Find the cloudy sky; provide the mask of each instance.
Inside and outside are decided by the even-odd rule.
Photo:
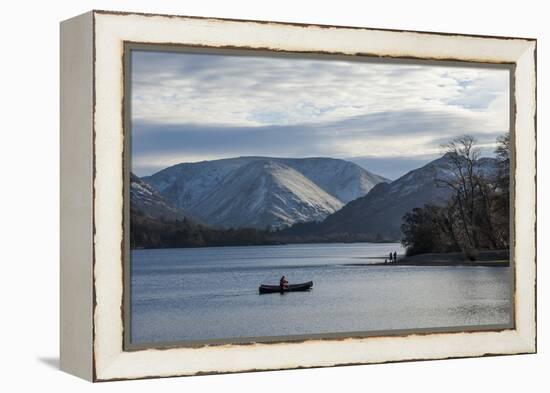
[[[440,67],[424,65],[376,63],[273,57],[259,57],[141,51],[132,51],[132,171],[141,176],[148,175],[173,164],[249,155],[284,157],[331,157],[349,159],[374,172],[394,179],[440,155],[441,144],[456,136],[468,133],[474,135],[487,155],[491,153],[497,136],[509,129],[509,73],[503,69]]]

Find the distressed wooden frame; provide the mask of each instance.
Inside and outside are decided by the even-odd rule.
[[[93,11],[61,23],[61,317],[61,369],[89,380],[96,381],[313,367],[524,353],[536,353],[536,39],[489,37],[375,29],[141,14]],[[514,105],[513,116],[515,133],[514,144],[513,189],[515,300],[514,327],[498,331],[448,332],[365,337],[316,338],[291,342],[209,345],[160,349],[127,349],[124,345],[124,231],[127,226],[123,216],[125,175],[124,160],[124,53],[125,43],[138,43],[255,50],[399,59],[428,59],[441,61],[504,64],[513,67]]]

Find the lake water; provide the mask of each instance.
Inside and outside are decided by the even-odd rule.
[[[131,254],[131,341],[137,344],[174,341],[374,331],[385,330],[509,324],[511,301],[511,269],[506,267],[429,267],[407,266],[364,266],[370,263],[381,262],[390,251],[404,252],[399,244],[358,243],[354,244],[310,244],[275,246],[229,247],[146,250],[133,250]],[[310,292],[258,295],[259,283],[277,284],[283,274],[291,284],[312,280],[315,284]]]

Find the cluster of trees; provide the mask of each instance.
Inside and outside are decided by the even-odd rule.
[[[139,248],[172,248],[218,246],[229,246],[262,245],[277,244],[269,232],[251,228],[235,229],[228,229],[210,228],[187,219],[179,220],[170,220],[153,218],[138,210],[131,210],[130,246],[132,249]]]
[[[139,248],[174,248],[228,246],[270,245],[296,243],[358,242],[383,242],[384,240],[379,236],[375,238],[362,234],[351,235],[346,233],[341,234],[307,235],[288,234],[284,231],[272,231],[268,229],[263,230],[252,228],[227,229],[208,227],[187,219],[178,220],[158,218],[153,218],[139,210],[131,210],[130,246],[132,249]],[[304,223],[305,228],[316,223]]]
[[[496,158],[496,166],[487,171],[487,165],[483,166],[484,161],[479,159],[479,149],[474,138],[470,136],[463,136],[453,140],[444,146],[448,160],[448,165],[444,175],[434,174],[434,180],[439,187],[449,187],[452,196],[445,205],[429,204],[405,214],[401,228],[403,234],[402,243],[407,249],[408,255],[430,252],[446,252],[461,251],[470,259],[475,260],[479,250],[509,249],[510,203],[510,160],[509,156],[510,140],[509,133],[497,139]]]

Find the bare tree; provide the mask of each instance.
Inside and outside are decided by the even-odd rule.
[[[476,259],[479,249],[505,249],[509,247],[509,151],[509,135],[498,138],[496,151],[497,165],[489,159],[481,159],[479,150],[473,137],[466,135],[454,139],[442,146],[445,153],[442,166],[433,166],[433,174],[435,183],[450,190],[450,198],[445,206],[435,206],[427,205],[422,208],[418,208],[403,217],[403,243],[411,253],[428,252],[447,252],[451,250],[461,250],[471,259]]]
[[[451,188],[455,197],[457,211],[459,215],[460,231],[456,234],[463,238],[459,243],[466,254],[473,257],[479,245],[476,221],[475,196],[477,186],[476,181],[479,176],[478,157],[479,159],[479,149],[475,147],[476,139],[469,135],[465,135],[455,138],[446,144],[442,145],[447,162],[447,170],[451,175],[442,176],[435,179],[437,184]]]
[[[495,231],[500,243],[504,245],[505,248],[509,248],[510,222],[510,146],[510,133],[506,133],[497,139],[497,146],[495,150],[495,154],[498,161],[498,170],[495,191],[494,221]]]

